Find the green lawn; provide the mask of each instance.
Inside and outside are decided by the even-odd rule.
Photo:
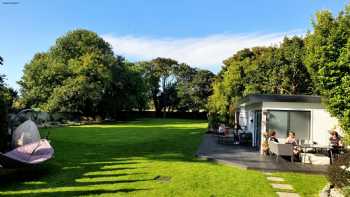
[[[144,119],[146,120],[123,123],[103,125],[93,125],[50,129],[50,137],[56,152],[53,160],[35,169],[8,171],[0,170],[0,196],[108,196],[187,196],[191,197],[198,196],[276,196],[274,191],[269,184],[262,172],[247,170],[198,160],[193,156],[196,150],[207,125],[204,121]],[[316,196],[325,183],[325,178],[321,176],[286,173],[279,174],[292,182],[290,182],[302,196]],[[47,129],[41,132],[46,133]]]

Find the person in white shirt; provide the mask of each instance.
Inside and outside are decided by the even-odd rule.
[[[224,124],[220,124],[218,131],[219,136],[220,135],[224,135],[225,129],[225,125]]]

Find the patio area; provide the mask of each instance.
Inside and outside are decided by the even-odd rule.
[[[252,169],[264,171],[284,171],[293,172],[316,173],[321,174],[326,173],[327,169],[327,165],[318,165],[306,164],[298,162],[293,163],[282,158],[280,158],[276,162],[276,158],[262,155],[256,150],[248,146],[236,145],[225,145],[217,143],[217,137],[211,134],[207,134],[203,136],[202,142],[196,154],[198,157],[214,161],[219,163],[223,163],[240,167],[247,169]]]

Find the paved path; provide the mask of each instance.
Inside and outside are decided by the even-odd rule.
[[[280,177],[275,176],[271,173],[265,173],[265,174],[271,185],[277,192],[275,193],[280,197],[300,197],[300,195],[294,192],[294,190],[293,186],[287,183],[286,183],[285,179],[284,179]]]
[[[200,157],[209,159],[214,160],[218,162],[225,163],[233,165],[242,167],[248,169],[253,169],[265,171],[281,171],[296,172],[317,173],[321,173],[323,174],[327,172],[327,166],[305,164],[297,162],[292,163],[281,158],[277,161],[274,157],[265,156],[260,154],[255,150],[251,148],[243,146],[237,145],[223,145],[217,143],[217,138],[211,134],[207,134],[203,136],[202,142],[197,152],[197,156]]]

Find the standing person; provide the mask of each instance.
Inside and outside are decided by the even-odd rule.
[[[221,123],[218,130],[218,134],[220,135],[224,135],[225,131],[225,125]]]
[[[341,137],[340,136],[337,131],[331,131],[331,134],[330,132],[331,137],[329,138],[330,144],[333,147],[341,147],[342,145]]]
[[[340,135],[339,135],[337,131],[334,130],[330,132],[331,137],[329,139],[330,144],[331,148],[329,151],[328,151],[331,163],[333,163],[334,158],[340,154],[342,146],[343,146]]]

